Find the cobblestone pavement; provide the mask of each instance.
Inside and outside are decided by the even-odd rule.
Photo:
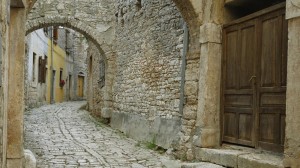
[[[114,168],[141,168],[145,167],[152,168],[156,168],[165,167],[166,163],[176,165],[178,162],[170,160],[169,158],[156,152],[139,146],[137,142],[131,139],[127,138],[122,134],[108,127],[97,122],[84,110],[79,110],[80,107],[84,105],[85,102],[70,102],[53,105],[47,105],[40,108],[30,110],[25,113],[25,148],[30,150],[34,153],[37,160],[37,168],[68,168],[81,167]]]

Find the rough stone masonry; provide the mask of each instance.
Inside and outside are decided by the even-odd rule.
[[[113,87],[113,112],[111,118],[111,125],[121,130],[126,134],[139,140],[150,141],[166,148],[170,147],[174,140],[178,141],[178,135],[180,131],[182,113],[179,109],[182,74],[181,74],[183,47],[183,30],[184,22],[182,17],[173,2],[169,0],[152,1],[148,0],[140,1],[131,1],[121,0],[116,3],[117,12],[116,15],[117,19],[116,34],[116,64],[117,70],[115,80]]]

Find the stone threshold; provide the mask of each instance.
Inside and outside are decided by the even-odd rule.
[[[245,147],[241,147],[230,145],[223,145],[221,148],[217,149],[202,148],[196,147],[195,150],[195,155],[196,159],[201,161],[213,163],[227,167],[240,168],[283,168],[283,154],[269,152],[257,149],[254,149]]]

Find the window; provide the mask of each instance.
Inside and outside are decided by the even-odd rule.
[[[60,68],[60,79],[59,77],[60,81],[63,80],[63,75],[62,77],[63,73],[63,68]]]
[[[104,60],[101,60],[100,63],[99,67],[100,65],[100,73],[99,78],[100,76],[99,81],[99,83],[98,81],[100,88],[101,88],[105,86],[105,64]]]
[[[55,27],[53,29],[53,40],[54,44],[57,44],[58,38],[58,29],[59,28]]]
[[[142,5],[141,0],[137,0],[136,2],[136,6],[139,11],[142,7]]]
[[[42,57],[39,57],[39,61],[38,74],[38,82],[41,83],[45,83],[46,79],[46,71],[47,57],[44,58],[46,59],[42,59]]]
[[[33,56],[32,69],[32,80],[34,83],[35,79],[35,71],[36,67],[35,69],[36,66],[36,62],[35,64],[36,60],[36,53],[33,52]]]
[[[59,81],[59,86],[62,88],[65,84],[65,80],[63,78],[63,68],[60,68],[60,72]]]
[[[44,33],[47,37],[48,35],[48,28],[43,28]]]

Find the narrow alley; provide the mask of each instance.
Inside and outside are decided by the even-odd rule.
[[[87,111],[80,109],[86,102],[80,101],[76,102],[70,102],[43,106],[39,108],[33,109],[25,113],[25,148],[30,149],[34,154],[37,160],[37,168],[84,167],[95,167],[99,168],[103,167],[130,168],[136,168],[151,167],[155,168],[164,167],[168,167],[172,168],[181,167],[181,163],[157,152],[141,146],[138,142],[128,138],[124,135],[98,122],[89,115]],[[220,166],[207,163],[198,163],[197,166],[202,167],[219,168]]]

